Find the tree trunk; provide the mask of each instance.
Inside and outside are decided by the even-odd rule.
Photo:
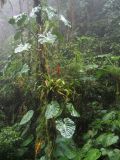
[[[47,67],[46,62],[46,57],[44,47],[41,43],[40,45],[37,41],[38,45],[37,47],[38,59],[39,63],[37,67],[37,72],[41,71],[44,75],[45,73],[46,75],[47,71],[46,65]],[[36,20],[38,25],[38,29],[37,34],[41,33],[39,34],[41,34],[43,30],[43,24],[41,14],[41,10],[37,13],[35,14],[37,15]],[[34,7],[41,6],[41,0],[34,0]]]

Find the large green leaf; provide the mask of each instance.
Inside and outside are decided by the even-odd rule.
[[[63,120],[57,120],[56,123],[56,128],[59,132],[60,130],[61,135],[66,138],[71,138],[73,135],[75,131],[75,124],[72,120],[68,118],[64,118]]]
[[[85,159],[83,160],[96,160],[100,158],[101,154],[101,152],[97,149],[90,149],[87,153]]]
[[[110,150],[103,148],[101,148],[102,155],[104,156],[108,156],[109,158],[109,160],[120,160],[120,150],[118,149]]]
[[[113,133],[105,133],[101,135],[96,139],[96,143],[105,147],[111,146],[113,144],[117,143],[119,139],[120,138]]]
[[[20,125],[23,125],[30,121],[33,116],[34,112],[33,110],[29,110],[23,117],[21,121],[20,120]]]
[[[60,106],[57,101],[52,101],[51,103],[47,105],[47,107],[45,115],[46,119],[56,118],[57,117],[61,114],[62,110],[61,110]]]
[[[120,150],[116,149],[114,149],[114,150],[108,153],[109,160],[120,160]]]
[[[71,115],[75,117],[80,117],[80,115],[75,109],[72,103],[68,103],[66,106]]]

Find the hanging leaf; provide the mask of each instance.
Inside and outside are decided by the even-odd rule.
[[[90,149],[87,153],[87,155],[86,155],[84,160],[96,160],[100,158],[101,156],[101,152],[97,149]]]
[[[29,110],[23,117],[21,121],[20,120],[20,125],[23,125],[30,121],[33,116],[34,112],[33,110]]]
[[[103,145],[105,147],[111,146],[113,144],[117,143],[119,139],[120,138],[113,133],[105,133],[101,135],[96,139],[96,143],[100,145]]]
[[[47,105],[47,107],[45,115],[46,119],[50,119],[55,117],[55,118],[59,116],[60,115],[62,111],[60,107],[60,106],[57,101],[52,101],[51,103]]]
[[[42,44],[46,43],[53,44],[57,38],[57,36],[52,34],[50,31],[48,32],[43,34],[39,34],[38,37],[38,41],[41,45]]]
[[[66,106],[71,115],[75,117],[80,117],[80,115],[75,109],[72,103],[68,103]]]
[[[20,53],[24,51],[28,51],[31,47],[32,46],[28,43],[23,44],[25,45],[22,44],[18,45],[19,46],[15,49],[15,53]]]
[[[63,120],[57,120],[56,123],[56,128],[59,132],[60,130],[61,135],[66,138],[71,138],[73,135],[75,131],[75,124],[72,120],[68,118],[64,118]]]
[[[67,26],[71,28],[71,25],[69,21],[62,15],[60,15],[60,20],[65,24],[63,25]]]

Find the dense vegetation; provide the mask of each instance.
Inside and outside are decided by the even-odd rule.
[[[0,159],[3,160],[120,160],[120,83],[120,20],[120,0],[95,1],[95,6],[96,10],[92,12],[94,0],[86,0],[76,1],[76,6],[80,7],[80,16],[78,19],[75,10],[73,15],[70,10],[74,0],[66,1],[62,1],[62,5],[58,10],[48,5],[46,1],[34,0],[34,6],[30,13],[21,13],[10,18],[9,22],[16,30],[9,52],[9,56],[6,63],[1,64],[3,65],[0,76]],[[66,14],[67,20],[60,12],[64,12],[65,8],[67,8]],[[5,2],[1,1],[3,5]]]

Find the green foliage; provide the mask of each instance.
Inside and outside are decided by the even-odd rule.
[[[97,33],[93,34],[90,34],[91,26],[96,27],[92,24],[87,26],[88,32],[85,34],[77,35],[76,38],[72,38],[71,40],[67,37],[72,24],[62,15],[58,15],[57,11],[51,7],[46,5],[41,7],[40,6],[34,7],[29,15],[25,13],[15,16],[10,19],[9,23],[15,26],[18,32],[14,36],[16,44],[13,48],[14,52],[9,58],[7,63],[0,78],[3,82],[8,79],[8,83],[1,85],[0,91],[2,92],[0,99],[5,101],[0,106],[0,119],[2,123],[0,125],[1,130],[0,135],[0,153],[4,155],[3,159],[15,158],[22,159],[30,159],[31,155],[38,160],[96,160],[100,159],[105,160],[120,160],[120,146],[119,142],[120,126],[120,81],[120,58],[115,51],[120,52],[118,43],[113,43],[111,36],[109,41],[108,30],[106,36],[100,32],[100,38]],[[60,22],[64,23],[65,26],[68,31],[65,36],[61,36],[58,32],[63,27],[59,27]],[[41,19],[43,23],[39,29],[36,19],[40,11],[41,13]],[[87,2],[88,6],[84,4],[85,12],[89,7],[89,2]],[[8,117],[8,111],[10,110],[11,122]],[[6,125],[10,125],[15,123],[14,127],[6,127]],[[45,66],[46,70],[44,73],[41,66]],[[109,24],[110,29],[113,26]],[[21,97],[20,102],[17,100]],[[43,62],[47,60],[47,64]],[[10,103],[9,108],[8,107],[8,102]],[[116,19],[117,18],[113,18],[112,21]],[[109,7],[114,7],[110,5]]]
[[[21,134],[14,129],[15,128],[9,127],[5,127],[7,128],[3,128],[0,132],[0,153],[2,154],[4,152],[10,152],[12,149],[14,151],[17,144],[21,139],[20,135]]]

